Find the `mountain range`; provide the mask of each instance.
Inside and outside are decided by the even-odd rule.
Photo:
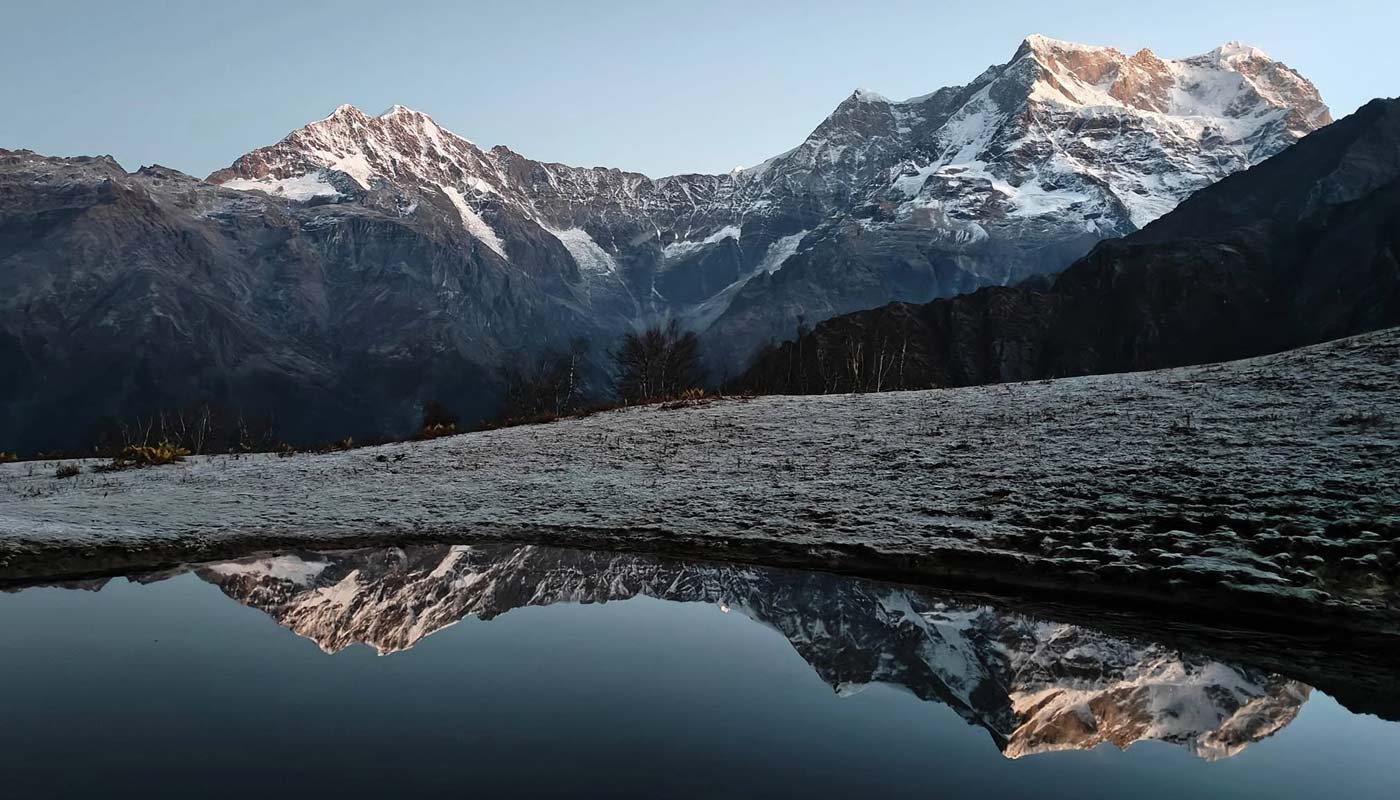
[[[1400,324],[1400,100],[1374,100],[1354,114],[1307,137],[1271,159],[1199,191],[1174,210],[1135,233],[1103,243],[1047,284],[991,288],[922,305],[897,304],[831,319],[810,334],[770,352],[752,365],[745,382],[764,392],[851,391],[883,382],[890,386],[952,386],[1131,371],[1216,362],[1286,350]]]
[[[404,433],[417,425],[424,401],[439,400],[469,419],[487,417],[496,405],[497,369],[579,337],[593,342],[594,375],[605,378],[606,351],[624,330],[669,317],[700,333],[714,380],[736,376],[759,348],[827,318],[896,301],[919,303],[1059,272],[1104,239],[1136,233],[1194,192],[1277,154],[1332,120],[1312,83],[1255,49],[1233,43],[1192,59],[1171,60],[1031,36],[1006,63],[990,67],[969,83],[898,102],[858,89],[797,147],[756,166],[722,175],[645,176],[609,168],[580,168],[532,160],[501,146],[483,149],[401,105],[373,117],[347,105],[201,180],[155,165],[129,174],[110,158],[50,158],[26,151],[0,151],[0,407],[0,443],[9,449],[78,445],[96,420],[203,402],[273,415],[287,439],[325,440],[349,433]]]

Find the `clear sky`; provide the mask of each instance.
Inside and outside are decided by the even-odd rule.
[[[54,155],[112,154],[129,169],[155,162],[201,176],[348,102],[374,114],[397,102],[417,109],[480,145],[506,144],[530,157],[579,165],[617,166],[659,175],[750,165],[794,146],[857,86],[900,99],[970,80],[989,65],[1006,61],[1029,32],[1133,52],[1145,46],[1166,57],[1193,56],[1233,39],[1255,45],[1313,79],[1339,118],[1372,97],[1400,95],[1400,3],[1395,0],[1176,2],[998,2],[705,0],[596,1],[262,0],[0,0],[0,147],[23,147]]]

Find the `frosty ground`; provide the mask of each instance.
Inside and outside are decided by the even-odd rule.
[[[159,468],[56,478],[54,462],[0,465],[0,580],[32,579],[232,554],[258,548],[444,540],[521,540],[805,566],[917,581],[957,582],[1172,607],[1206,613],[1227,612],[1400,634],[1400,592],[1396,592],[1400,522],[1400,328],[1274,356],[1203,367],[960,389],[860,395],[734,399],[681,408],[649,406],[553,423],[320,455],[206,456]]]

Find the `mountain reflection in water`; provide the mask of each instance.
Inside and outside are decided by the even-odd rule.
[[[1310,695],[1309,686],[1260,669],[1235,665],[1149,642],[1041,619],[934,591],[815,573],[747,566],[683,562],[638,555],[508,545],[446,546],[387,548],[254,558],[196,566],[194,572],[238,602],[260,610],[330,654],[363,643],[386,655],[410,649],[420,640],[470,615],[489,620],[515,608],[563,603],[601,603],[644,595],[667,601],[715,604],[779,631],[817,674],[840,694],[852,693],[871,683],[897,684],[924,700],[942,703],[989,733],[1008,758],[1111,744],[1121,748],[1146,739],[1173,743],[1208,761],[1228,758],[1290,724]]]

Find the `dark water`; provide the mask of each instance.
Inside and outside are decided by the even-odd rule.
[[[354,797],[443,796],[672,797],[1395,798],[1400,784],[1400,724],[1348,710],[1322,691],[1274,669],[1157,643],[1114,625],[1112,633],[937,592],[807,573],[528,547],[378,549],[251,559],[160,575],[0,593],[0,797]],[[1343,684],[1366,684],[1365,668],[1350,664]]]

